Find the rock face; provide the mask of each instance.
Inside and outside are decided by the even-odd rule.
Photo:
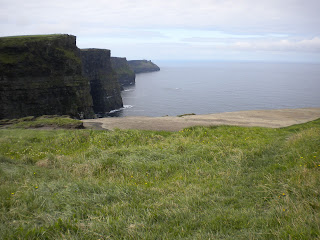
[[[82,117],[87,118],[92,118],[94,113],[92,108],[93,104],[90,92],[90,87],[88,79],[83,77],[80,52],[76,45],[76,37],[71,35],[46,35],[44,36],[30,36],[4,37],[0,38],[0,119],[7,118],[18,118],[28,116],[53,115],[69,115],[76,118]]]
[[[136,73],[143,73],[147,72],[160,71],[160,68],[155,64],[150,61],[146,60],[129,60],[128,63],[132,70]]]
[[[115,57],[111,57],[112,68],[116,71],[118,78],[118,80],[121,86],[126,86],[130,85],[135,84],[135,74],[133,70],[130,67],[126,59],[126,58]]]
[[[93,108],[95,113],[103,114],[112,110],[123,107],[119,82],[118,84],[117,76],[111,65],[110,54],[110,50],[102,49],[81,49],[81,56],[83,67],[83,75],[89,79],[91,87],[91,93],[93,101]]]

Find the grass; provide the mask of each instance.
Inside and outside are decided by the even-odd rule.
[[[44,127],[53,128],[77,129],[79,129],[84,128],[83,123],[79,120],[72,119],[68,116],[48,115],[43,115],[45,116],[36,117],[30,116],[18,119],[4,119],[0,120],[0,127],[13,128],[26,128],[24,129],[33,128],[40,128]]]
[[[280,129],[236,127],[232,126],[206,127],[192,127],[179,132],[164,132],[125,130],[106,131],[76,130],[37,131],[28,129],[0,129],[0,235],[2,239],[320,239],[320,119],[312,122]]]
[[[42,40],[55,39],[66,37],[66,34],[50,34],[46,35],[28,35],[12,36],[0,37],[0,46],[3,45],[9,45],[11,46],[19,44],[19,45],[27,42],[42,41]]]
[[[31,45],[28,46],[29,43],[35,43],[43,45],[46,45],[46,42],[55,40],[60,39],[68,38],[68,35],[64,34],[51,34],[49,35],[26,35],[16,36],[0,37],[0,62],[4,64],[17,64],[24,61],[37,61],[31,57],[33,57],[33,54],[29,52],[34,52],[38,49],[30,50]],[[56,47],[55,49],[59,51],[63,55],[67,58],[71,59],[77,62],[77,63],[81,63],[81,59],[77,56],[73,50],[68,50],[65,48]],[[26,52],[26,48],[30,48],[28,53]],[[14,47],[15,51],[12,50]],[[39,58],[39,56],[36,57]]]

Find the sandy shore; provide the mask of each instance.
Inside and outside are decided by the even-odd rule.
[[[116,128],[123,129],[159,130],[172,131],[178,131],[187,127],[196,126],[230,125],[243,126],[255,126],[275,128],[284,127],[296,124],[304,123],[310,121],[320,118],[320,108],[302,108],[298,109],[289,109],[267,110],[255,110],[249,111],[229,112],[213,114],[199,115],[189,115],[181,117],[143,117],[139,116],[135,117],[120,117],[118,118],[114,117],[94,119],[89,119],[83,120],[85,127],[96,129],[107,129],[111,130]]]

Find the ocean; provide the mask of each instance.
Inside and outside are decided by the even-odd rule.
[[[122,94],[124,108],[111,112],[109,116],[173,116],[192,113],[203,114],[249,110],[258,110],[292,108],[320,107],[320,64],[302,63],[223,62],[154,62],[162,69],[158,72],[136,74],[136,84],[125,88]]]

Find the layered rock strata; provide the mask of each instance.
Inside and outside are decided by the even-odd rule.
[[[111,57],[112,68],[114,69],[117,74],[118,78],[118,80],[121,86],[126,86],[130,85],[135,84],[135,74],[133,70],[130,67],[126,58],[115,57]]]
[[[121,96],[120,87],[115,71],[112,69],[110,57],[110,50],[102,49],[81,49],[81,56],[83,68],[83,75],[89,79],[91,88],[91,94],[93,101],[93,108],[95,113],[104,114],[112,110],[123,107],[123,104]]]
[[[18,118],[28,116],[55,115],[67,115],[77,118],[92,118],[94,115],[92,98],[90,94],[90,87],[88,79],[82,75],[82,67],[80,55],[80,51],[76,46],[76,37],[71,35],[47,35],[43,36],[30,36],[4,37],[0,38],[0,119],[9,118]]]

